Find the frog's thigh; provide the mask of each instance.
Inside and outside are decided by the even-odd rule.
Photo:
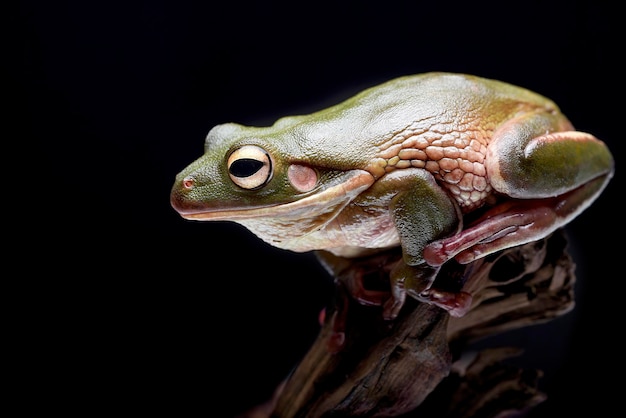
[[[610,173],[613,168],[613,160],[610,152],[604,143],[589,134],[575,131],[563,116],[544,113],[526,115],[509,121],[496,131],[488,147],[485,165],[491,184],[496,190],[514,198],[526,199],[537,198],[545,198],[563,194],[599,176]]]
[[[515,119],[496,131],[488,149],[486,162],[489,179],[495,189],[513,198],[489,209],[457,235],[437,241],[428,245],[424,252],[425,258],[430,265],[440,265],[454,256],[460,263],[467,263],[497,251],[544,238],[556,229],[568,223],[597,198],[609,181],[613,172],[613,159],[607,147],[600,141],[588,134],[574,131],[555,131],[555,129],[573,128],[562,119],[554,115],[541,114]]]

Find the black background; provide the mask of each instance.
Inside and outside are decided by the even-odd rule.
[[[21,1],[11,42],[18,56],[14,82],[19,91],[10,108],[18,111],[16,135],[4,140],[24,147],[25,157],[4,183],[9,223],[22,229],[12,248],[22,257],[17,281],[27,286],[15,317],[28,318],[20,343],[28,358],[16,386],[38,400],[23,405],[67,413],[124,412],[183,416],[196,409],[203,416],[232,416],[264,400],[307,350],[318,329],[317,314],[329,300],[333,284],[309,254],[296,255],[267,247],[236,224],[184,222],[169,205],[169,193],[176,173],[202,154],[204,137],[210,128],[224,121],[266,126],[279,117],[319,110],[365,88],[397,76],[436,70],[470,73],[521,85],[554,99],[579,130],[591,132],[608,144],[616,156],[617,175],[598,201],[567,227],[577,266],[576,309],[562,318],[506,336],[514,343],[526,347],[525,365],[546,371],[540,385],[550,398],[529,415],[534,418],[569,414],[587,406],[603,417],[619,403],[623,384],[610,382],[609,376],[621,377],[623,370],[620,341],[623,328],[623,272],[615,270],[622,236],[618,195],[621,186],[620,145],[623,105],[618,13],[599,1],[451,2],[312,2],[308,3],[148,1],[105,2],[91,1]]]

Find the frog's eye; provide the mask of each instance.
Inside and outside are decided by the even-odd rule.
[[[268,153],[263,149],[254,145],[245,145],[233,152],[229,157],[227,163],[229,175],[232,181],[237,185],[242,188],[250,190],[261,187],[269,181],[272,175],[272,164]]]

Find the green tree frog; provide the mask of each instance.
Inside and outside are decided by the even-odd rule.
[[[283,117],[268,127],[253,127],[229,122],[213,127],[206,137],[204,154],[177,175],[171,193],[171,205],[185,219],[201,221],[227,220],[239,223],[270,245],[296,252],[316,251],[328,271],[350,282],[351,294],[362,303],[379,304],[386,319],[397,317],[407,295],[442,308],[454,316],[463,316],[471,306],[472,295],[462,290],[447,292],[432,285],[441,266],[453,258],[462,265],[506,248],[542,239],[574,219],[599,196],[613,175],[615,162],[606,144],[588,133],[576,131],[554,102],[532,91],[503,82],[464,74],[435,72],[400,77],[367,89],[338,104],[311,114]],[[365,260],[392,248],[401,248],[401,256],[388,269],[389,290],[384,297],[363,287]]]

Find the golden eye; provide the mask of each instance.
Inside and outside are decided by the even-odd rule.
[[[232,181],[240,187],[249,190],[255,189],[264,185],[271,179],[272,173],[272,164],[268,153],[263,149],[254,145],[245,145],[233,152],[229,157],[227,163],[229,175]]]

